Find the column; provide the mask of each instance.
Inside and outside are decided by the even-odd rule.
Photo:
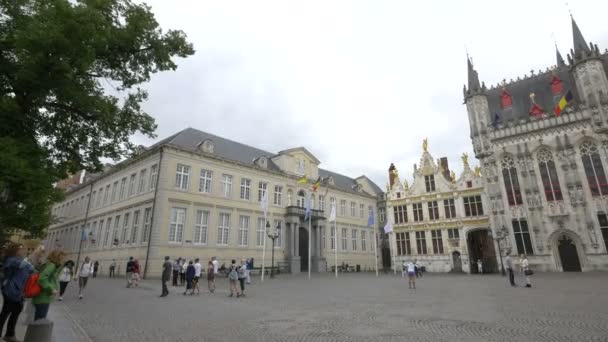
[[[295,252],[294,256],[300,256],[299,245],[299,232],[300,228],[299,226],[299,222],[295,224],[294,225],[294,252]]]

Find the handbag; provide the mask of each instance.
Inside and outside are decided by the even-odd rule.
[[[524,271],[524,274],[527,276],[533,275],[534,273],[532,270],[528,269]]]

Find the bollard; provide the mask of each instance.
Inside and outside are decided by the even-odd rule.
[[[26,332],[24,342],[51,342],[52,340],[53,322],[47,319],[40,319],[28,324]]]

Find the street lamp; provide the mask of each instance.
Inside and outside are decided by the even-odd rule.
[[[508,234],[508,232],[507,228],[503,225],[499,231],[497,231],[497,236],[493,238],[491,230],[487,234],[492,238],[497,241],[499,255],[501,266],[501,273],[503,276],[507,276],[506,275],[502,258],[501,247],[500,245],[501,241],[505,239]]]
[[[279,237],[280,221],[277,225],[277,226],[273,232],[270,231],[270,224],[268,221],[266,224],[266,228],[268,237],[272,240],[271,268],[270,277],[274,279],[274,258],[275,240]]]

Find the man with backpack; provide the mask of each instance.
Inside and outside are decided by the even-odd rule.
[[[130,288],[132,284],[133,270],[133,257],[131,256],[128,261],[126,266],[126,270],[127,288]]]

